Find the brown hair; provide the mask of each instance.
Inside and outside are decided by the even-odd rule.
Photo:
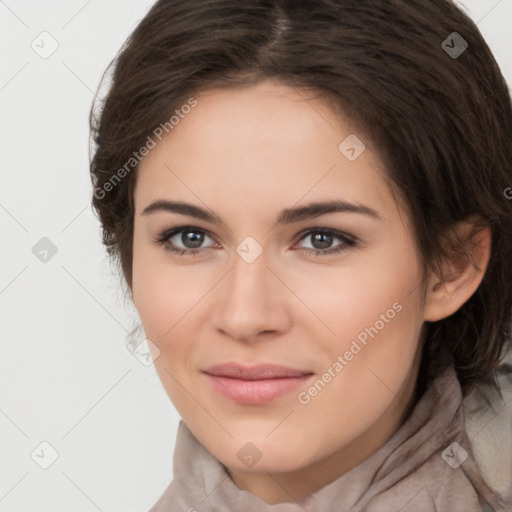
[[[94,188],[92,204],[102,224],[103,242],[113,260],[118,263],[131,290],[134,201],[139,149],[153,139],[160,125],[171,129],[170,116],[189,103],[193,94],[212,88],[240,86],[275,77],[293,87],[316,92],[342,111],[378,150],[390,181],[412,214],[410,220],[422,265],[440,272],[441,262],[457,249],[456,241],[448,236],[455,223],[474,216],[492,229],[491,257],[482,282],[477,291],[457,312],[442,320],[424,325],[426,349],[422,360],[442,346],[450,351],[465,395],[478,383],[488,383],[491,389],[497,389],[495,370],[510,339],[512,307],[512,202],[504,192],[512,186],[512,105],[507,85],[492,54],[474,22],[448,0],[208,0],[158,0],[140,22],[109,67],[113,71],[109,91],[96,113],[97,102],[91,110],[90,127],[95,146],[90,168]],[[449,48],[462,49],[461,40],[469,45],[460,55],[449,52]]]

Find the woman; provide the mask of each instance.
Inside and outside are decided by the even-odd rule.
[[[112,83],[99,113],[91,112],[91,128],[96,146],[91,164],[94,207],[102,223],[104,244],[120,265],[130,296],[139,314],[158,376],[181,417],[175,450],[173,480],[151,511],[326,511],[512,511],[510,468],[512,434],[502,418],[510,366],[499,366],[509,346],[512,303],[512,202],[507,192],[512,185],[512,107],[505,80],[475,24],[449,0],[431,0],[187,1],[159,0],[139,23],[113,64]],[[486,458],[493,451],[504,454],[499,471],[492,474]],[[502,444],[497,450],[486,434],[492,430]]]

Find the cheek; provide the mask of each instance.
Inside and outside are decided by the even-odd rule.
[[[384,259],[362,273],[353,275],[350,282],[351,294],[343,296],[344,306],[343,320],[338,320],[337,328],[343,335],[336,353],[346,354],[346,358],[351,360],[347,367],[346,377],[351,379],[354,383],[359,382],[362,388],[370,390],[369,394],[375,397],[388,395],[391,389],[396,393],[413,365],[423,320],[419,306],[421,289],[421,273],[414,252],[405,252],[401,255],[397,254],[393,264],[389,263],[392,259]]]
[[[154,367],[165,390],[171,400],[179,410],[192,407],[178,382],[184,382],[190,366],[190,344],[188,340],[195,338],[191,332],[192,325],[188,320],[201,296],[201,291],[195,282],[191,285],[190,276],[186,277],[185,267],[174,266],[159,260],[154,250],[148,252],[143,249],[138,251],[134,250],[133,277],[133,295],[134,303],[144,328],[145,336],[156,345],[159,354],[154,360]]]
[[[147,337],[151,339],[163,350],[162,342],[165,334],[175,324],[179,311],[176,287],[169,286],[169,277],[165,275],[169,270],[155,260],[155,248],[147,248],[137,244],[135,238],[133,260],[133,301],[142,322]]]
[[[173,400],[178,399],[179,389],[175,390],[176,383],[169,374],[173,375],[181,381],[183,376],[193,365],[192,359],[195,349],[194,343],[201,337],[198,332],[207,322],[207,297],[218,277],[211,275],[211,270],[205,269],[191,272],[188,266],[170,263],[165,254],[161,255],[153,249],[149,250],[144,248],[138,251],[134,250],[133,277],[133,293],[134,303],[144,328],[146,336],[158,347],[159,356],[154,362],[155,367],[165,388]]]
[[[334,364],[339,356],[343,357],[343,367],[332,389],[333,394],[359,396],[363,389],[371,402],[373,397],[377,403],[390,397],[390,389],[397,391],[413,365],[423,320],[419,309],[421,275],[420,268],[414,252],[404,251],[391,257],[381,257],[370,261],[366,260],[360,266],[351,267],[351,271],[332,277],[330,284],[324,283],[330,293],[317,293],[315,304],[323,321],[335,334],[324,338],[321,342],[329,360],[329,365]]]
[[[329,321],[336,335],[320,341],[327,355],[321,372],[330,373],[329,382],[321,394],[310,403],[311,409],[307,412],[313,417],[323,415],[328,407],[339,427],[344,427],[347,437],[354,436],[371,425],[388,409],[406,381],[414,363],[422,321],[419,317],[415,298],[410,294],[411,280],[402,278],[397,282],[396,275],[391,287],[384,281],[381,286],[374,285],[368,288],[354,288],[351,294],[349,289],[339,301],[331,301],[328,306],[334,311],[337,306],[338,316],[332,314]],[[330,434],[330,426],[326,426],[326,439]]]
[[[342,348],[361,332],[377,323],[377,329],[383,333],[406,327],[409,322],[417,323],[419,308],[419,287],[421,276],[412,254],[407,253],[398,256],[394,259],[383,258],[378,255],[371,259],[366,258],[355,264],[351,264],[344,268],[332,268],[327,271],[317,272],[314,276],[303,273],[290,277],[294,285],[294,290],[299,297],[304,297],[309,310],[316,316],[316,320],[310,315],[305,316],[310,324],[315,323],[319,333],[330,335],[325,338],[336,349]]]
[[[170,263],[163,248],[144,245],[135,239],[133,257],[133,296],[134,304],[149,337],[149,331],[161,339],[169,329],[171,329],[192,305],[194,300],[200,292],[197,287],[197,282],[192,286],[183,268]]]

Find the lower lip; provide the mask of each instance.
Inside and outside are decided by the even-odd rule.
[[[276,378],[272,379],[256,380],[244,380],[219,376],[207,375],[215,390],[224,396],[242,404],[256,405],[270,402],[278,398],[295,390],[312,377],[312,375],[307,375],[299,377]]]

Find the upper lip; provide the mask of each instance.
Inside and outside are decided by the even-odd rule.
[[[311,375],[313,372],[306,370],[302,370],[284,366],[271,364],[262,364],[254,366],[246,366],[236,363],[222,363],[210,367],[203,371],[209,375],[235,378],[245,380],[258,380],[297,377]]]

